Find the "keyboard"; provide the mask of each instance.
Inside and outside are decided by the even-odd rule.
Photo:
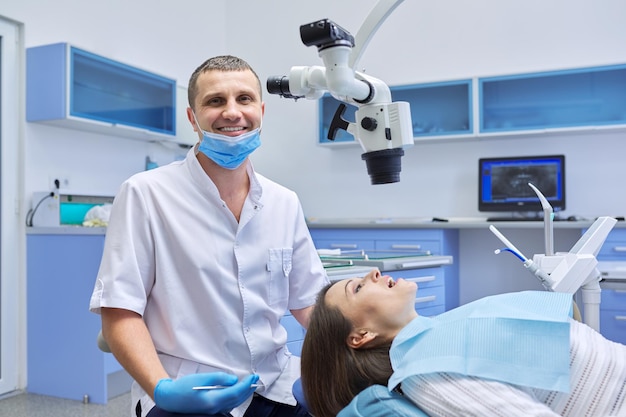
[[[510,222],[531,221],[537,221],[542,222],[544,218],[538,218],[518,217],[488,217],[486,222]]]

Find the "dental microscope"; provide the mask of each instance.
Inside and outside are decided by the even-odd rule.
[[[600,313],[599,308],[601,300],[600,272],[597,268],[598,262],[596,257],[600,249],[617,220],[611,217],[599,217],[568,252],[554,252],[553,235],[553,223],[554,215],[552,206],[542,193],[532,183],[528,184],[537,195],[541,203],[544,215],[544,232],[545,254],[535,254],[532,259],[527,258],[492,224],[489,228],[504,245],[506,249],[494,251],[497,254],[508,250],[522,261],[525,268],[539,279],[544,288],[549,291],[568,293],[574,295],[580,290],[583,306],[583,321],[596,331],[600,331]]]
[[[404,149],[413,146],[413,132],[409,102],[392,102],[390,89],[385,83],[378,79],[354,70],[366,45],[380,25],[403,0],[380,0],[365,20],[355,39],[349,32],[329,19],[323,19],[300,26],[300,36],[304,45],[317,47],[318,54],[323,62],[323,66],[293,66],[288,75],[268,77],[267,88],[269,93],[296,100],[302,98],[316,100],[320,98],[327,92],[341,102],[332,120],[328,135],[328,140],[334,140],[338,130],[342,129],[353,135],[364,151],[362,158],[366,163],[367,170],[372,184],[382,184],[398,182],[401,169],[401,158],[404,154]],[[356,106],[355,121],[349,121],[343,118],[346,106],[343,102]]]

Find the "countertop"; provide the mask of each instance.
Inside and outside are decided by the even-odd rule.
[[[58,227],[26,227],[26,234],[31,235],[47,235],[51,234],[58,235],[106,235],[106,227],[95,227],[73,226],[60,226]]]
[[[408,229],[480,229],[487,228],[492,224],[500,229],[509,229],[513,228],[524,229],[534,229],[543,228],[543,221],[504,221],[488,222],[486,218],[468,218],[464,217],[434,220],[430,217],[402,218],[320,218],[310,217],[306,219],[308,227],[312,229],[319,228],[378,228],[385,229],[389,228]],[[88,234],[106,234],[106,227],[62,226],[57,227],[26,227],[26,234],[75,234],[79,235]],[[584,229],[590,227],[595,219],[588,220],[568,221],[553,221],[554,229]],[[626,221],[618,221],[613,228],[626,228]]]
[[[536,229],[545,227],[543,221],[500,221],[490,222],[485,218],[455,218],[443,219],[428,217],[406,218],[320,218],[310,217],[306,219],[310,229],[321,228],[379,228],[384,229],[388,228],[409,229],[413,228],[420,229],[479,229],[488,228],[490,224],[503,229],[519,228],[520,229]],[[555,229],[584,229],[590,227],[596,219],[571,221],[563,220],[553,222]],[[619,220],[613,228],[626,228],[626,222]]]

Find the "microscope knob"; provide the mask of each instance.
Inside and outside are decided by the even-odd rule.
[[[374,131],[377,127],[377,122],[375,118],[369,117],[364,117],[361,121],[361,127],[364,129],[368,131]]]

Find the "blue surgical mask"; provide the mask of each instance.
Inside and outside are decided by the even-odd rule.
[[[233,170],[240,166],[251,153],[260,146],[260,127],[249,132],[235,137],[209,132],[201,129],[196,118],[196,124],[202,133],[203,138],[198,147],[198,151],[202,153],[219,165],[224,168]]]

